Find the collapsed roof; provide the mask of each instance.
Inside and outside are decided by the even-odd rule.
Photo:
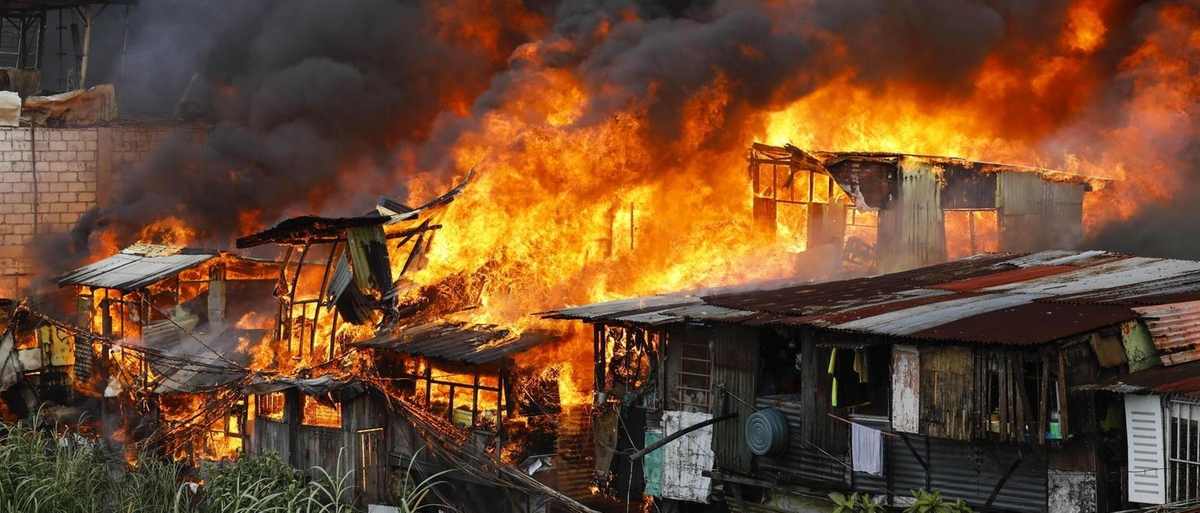
[[[879,152],[841,152],[807,151],[788,144],[781,146],[753,143],[749,159],[751,165],[773,165],[786,166],[795,171],[802,170],[831,176],[838,186],[863,209],[886,209],[897,196],[900,178],[895,172],[896,167],[915,162],[936,166],[953,179],[963,181],[994,179],[996,173],[1007,172],[1033,173],[1041,176],[1044,181],[1089,185],[1099,189],[1108,179],[1035,167],[975,161],[955,157]]]

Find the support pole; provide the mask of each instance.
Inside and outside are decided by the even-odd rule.
[[[662,447],[673,441],[690,433],[716,423],[736,418],[738,413],[735,412],[717,417],[689,426],[669,435],[658,441],[636,452],[630,456],[631,461],[635,461],[640,459],[649,453]]]

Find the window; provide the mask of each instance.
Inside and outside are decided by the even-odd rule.
[[[279,421],[282,421],[284,416],[284,403],[285,401],[283,392],[276,392],[257,396],[257,416],[262,418]]]
[[[1194,501],[1200,499],[1200,401],[1185,399],[1173,399],[1168,403],[1170,418],[1167,425],[1167,478],[1168,502]]]
[[[331,427],[341,427],[341,418],[340,405],[330,405],[311,396],[304,395],[301,419],[301,424],[306,426]]]
[[[984,209],[980,210],[944,210],[945,239],[948,259],[957,259],[981,253],[998,251],[999,243],[999,228],[997,211],[993,209]]]
[[[707,341],[697,341],[685,339],[681,342],[681,355],[678,376],[679,380],[678,393],[679,410],[693,412],[709,412],[712,404],[711,389],[711,360],[709,348]]]

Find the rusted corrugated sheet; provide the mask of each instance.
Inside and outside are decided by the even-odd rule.
[[[1200,360],[1200,301],[1193,301],[1155,306],[1134,308],[1142,317],[1151,334],[1154,345],[1162,353],[1163,364],[1171,365]]]
[[[833,282],[765,287],[759,290],[717,291],[682,300],[656,296],[552,312],[552,316],[589,311],[590,319],[610,317],[636,318],[660,324],[690,320],[751,325],[780,324],[935,341],[1005,344],[1041,344],[1138,318],[1139,312],[1131,307],[1177,302],[1180,297],[1200,301],[1200,262],[1136,257],[1098,251],[1055,251],[1026,255],[1003,254],[981,255],[957,261],[898,273]]]
[[[1119,393],[1128,393],[1151,392],[1161,393],[1184,392],[1194,393],[1200,389],[1200,359],[1177,365],[1158,367],[1119,376],[1103,382],[1076,387],[1080,390],[1102,390]]]
[[[1077,269],[1075,266],[1061,265],[1043,265],[1002,271],[974,278],[970,278],[942,284],[933,285],[929,288],[949,290],[960,292],[975,291],[986,288],[1025,281],[1063,273]]]
[[[713,383],[717,391],[718,416],[736,411],[739,415],[733,420],[719,423],[714,426],[713,443],[715,467],[744,473],[750,470],[752,455],[745,441],[745,422],[754,411],[753,405],[756,389],[759,364],[759,330],[740,326],[719,325],[714,328],[713,345]]]
[[[592,463],[595,446],[590,406],[575,406],[564,409],[559,419],[556,442],[556,450],[562,462],[562,466],[556,469],[556,484],[555,489],[567,496],[577,500],[587,500],[592,498],[590,487],[594,471]]]

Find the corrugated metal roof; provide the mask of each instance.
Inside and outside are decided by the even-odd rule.
[[[1163,353],[1162,360],[1164,364],[1173,365],[1200,359],[1200,300],[1162,305],[1134,308],[1143,318],[1156,348]]]
[[[549,313],[550,317],[656,324],[693,320],[734,323],[807,325],[831,330],[929,340],[1008,344],[1035,344],[1046,343],[1148,315],[1133,306],[1157,304],[1200,293],[1200,262],[1135,257],[1098,251],[1059,251],[1030,254],[989,254],[898,273],[832,282],[796,285],[737,292],[702,293],[674,305],[664,296],[631,299]],[[1159,328],[1175,337],[1200,340],[1200,301],[1196,302],[1195,317],[1174,318],[1170,327]]]
[[[51,279],[60,285],[73,285],[105,288],[126,291],[137,290],[204,263],[218,255],[216,251],[144,244],[135,244],[112,256]]]
[[[403,329],[396,333],[383,335],[351,344],[360,347],[388,349],[403,353],[474,364],[490,363],[531,348],[552,339],[541,332],[526,332],[514,337],[509,331],[486,325],[468,325],[457,323],[431,323]]]
[[[1116,377],[1104,382],[1076,387],[1080,390],[1102,390],[1119,393],[1134,393],[1143,392],[1170,393],[1174,392],[1187,393],[1200,390],[1200,361],[1192,361],[1183,364],[1163,367],[1157,367]]]

